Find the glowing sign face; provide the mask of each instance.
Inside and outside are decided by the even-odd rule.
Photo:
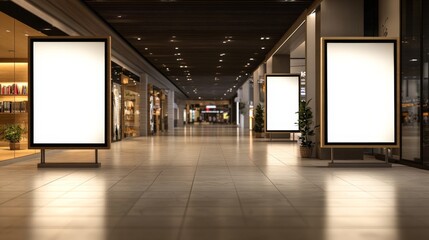
[[[299,107],[299,95],[300,75],[266,75],[266,104],[265,109],[266,125],[265,123],[266,132],[297,132],[299,129],[297,124]]]
[[[323,97],[321,126],[322,134],[322,147],[327,146],[348,147],[379,146],[394,147],[398,145],[398,92],[397,39],[391,39],[361,39],[357,40],[345,39],[323,39],[323,61],[322,85]]]
[[[30,38],[30,121],[29,144],[31,148],[55,147],[68,148],[85,147],[105,148],[110,146],[110,49],[109,39],[105,38],[52,38],[46,37],[40,38]]]

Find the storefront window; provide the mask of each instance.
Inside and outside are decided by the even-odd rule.
[[[150,101],[153,101],[152,110],[153,134],[166,131],[168,129],[167,112],[167,99],[166,95],[162,90],[155,87],[153,87],[153,89]]]
[[[423,45],[423,49],[421,49],[422,63],[421,65],[422,69],[421,73],[422,79],[422,126],[423,130],[422,143],[422,150],[423,148],[422,155],[423,153],[422,159],[424,164],[429,165],[429,38],[426,36],[429,36],[429,18],[424,14],[422,26],[424,26],[422,36]],[[425,13],[429,10],[429,5],[428,1],[421,1],[422,3],[421,11]]]
[[[425,122],[424,116],[427,115],[427,111],[421,108],[421,100],[427,102],[428,91],[424,91],[422,96],[422,84],[427,86],[427,80],[422,79],[422,74],[421,39],[421,21],[422,17],[421,12],[421,0],[403,1],[402,8],[402,43],[401,66],[402,71],[401,94],[401,112],[402,136],[401,143],[402,159],[412,161],[421,161],[421,121]]]
[[[124,85],[124,138],[130,137],[134,137],[139,136],[140,124],[140,113],[139,109],[140,103],[140,95],[137,88],[137,82],[134,80],[126,76],[123,76],[123,80],[126,79],[128,80],[123,81]]]
[[[113,141],[118,141],[122,139],[122,123],[121,119],[122,113],[122,102],[121,85],[116,83],[113,83],[112,90],[112,117],[113,115],[112,127]]]
[[[0,140],[0,161],[37,153],[37,151],[28,149],[28,61],[28,47],[27,42],[28,36],[43,36],[45,35],[0,11]],[[14,137],[20,140],[18,144],[10,144]],[[23,130],[21,135],[11,134],[13,132],[17,133],[16,129]]]
[[[123,102],[122,95],[122,84],[121,80],[122,74],[122,67],[114,62],[111,63],[112,93],[112,141],[118,141],[122,140],[122,128],[123,124],[122,117],[122,100]]]

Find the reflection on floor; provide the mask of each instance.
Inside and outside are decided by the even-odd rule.
[[[402,136],[401,140],[402,148],[402,158],[411,161],[415,161],[420,158],[420,127],[417,125],[403,125],[402,128]]]
[[[37,153],[39,151],[37,151],[33,149],[27,149],[28,142],[22,142],[21,145],[22,150],[10,150],[8,144],[3,143],[0,147],[0,161],[8,160],[25,156]]]
[[[188,128],[179,128],[171,135],[137,138],[112,144],[112,150],[100,151],[101,169],[36,169],[36,156],[0,165],[0,239],[74,239],[113,239],[234,240],[279,239],[338,240],[372,239],[376,240],[425,239],[429,236],[429,172],[400,165],[387,169],[326,169],[327,161],[298,158],[296,143],[275,141],[255,141],[241,130],[225,126],[196,126]],[[76,160],[93,161],[93,151],[49,151],[47,155],[47,161],[69,161]]]

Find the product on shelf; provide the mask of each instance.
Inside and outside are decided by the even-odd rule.
[[[20,86],[17,84],[12,84],[4,85],[0,84],[0,94],[3,95],[27,95],[28,91],[28,89],[26,85],[22,85]]]
[[[26,113],[28,108],[28,101],[13,102],[11,101],[2,101],[4,102],[0,102],[0,113]]]

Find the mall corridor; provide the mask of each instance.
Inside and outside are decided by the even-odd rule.
[[[67,239],[133,239],[212,240],[268,239],[348,240],[363,239],[367,240],[426,239],[429,234],[429,172],[397,164],[390,168],[370,169],[366,168],[340,169],[326,168],[327,161],[311,159],[300,159],[297,155],[297,143],[291,142],[257,140],[233,126],[221,125],[196,126],[176,129],[174,135],[136,138],[112,144],[112,149],[100,151],[101,169],[37,169],[38,155],[0,163],[0,239],[26,239],[60,240]],[[47,161],[80,159],[92,161],[93,151],[56,151],[47,152]]]

